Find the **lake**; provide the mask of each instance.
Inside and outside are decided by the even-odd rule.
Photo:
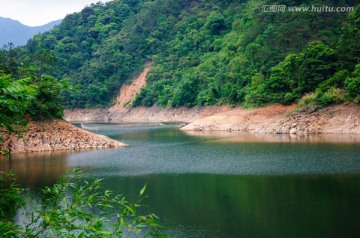
[[[128,148],[74,152],[36,153],[17,155],[11,160],[0,165],[0,169],[8,170],[12,168],[19,182],[36,190],[53,183],[69,169],[80,167],[84,172],[85,177],[104,178],[105,187],[119,193],[126,195],[129,200],[134,199],[144,184],[148,184],[147,194],[149,198],[145,201],[149,211],[158,215],[171,237],[338,237],[357,237],[360,233],[360,137],[351,135],[317,136],[305,137],[293,136],[256,135],[232,132],[184,132],[179,130],[177,124],[110,124],[94,123],[87,126],[97,126],[100,130],[96,132],[129,144]]]

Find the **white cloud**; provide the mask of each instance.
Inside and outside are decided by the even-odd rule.
[[[99,2],[99,0],[0,0],[0,17],[6,17],[11,18],[17,20],[26,25],[30,26],[34,26],[43,25],[49,22],[60,19],[64,18],[68,14],[81,11],[85,6],[94,3]],[[101,2],[106,2],[110,0],[101,0]]]

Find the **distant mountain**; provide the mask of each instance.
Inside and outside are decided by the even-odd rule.
[[[18,21],[7,18],[0,17],[0,47],[1,47],[5,44],[12,42],[15,46],[18,46],[25,45],[30,38],[34,35],[38,33],[44,32],[50,30],[55,26],[60,24],[62,20],[59,20],[51,22],[45,25],[41,26],[32,27],[24,25]]]

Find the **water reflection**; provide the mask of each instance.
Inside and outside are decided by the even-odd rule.
[[[5,171],[13,171],[17,180],[21,184],[26,184],[32,187],[41,187],[53,184],[61,176],[65,175],[67,169],[69,169],[67,162],[67,156],[75,152],[71,152],[62,151],[60,152],[42,152],[26,153],[14,154],[10,160],[6,161],[0,161],[0,170]]]
[[[360,201],[360,176],[341,175],[331,176],[248,176],[184,174],[180,175],[158,175],[128,178],[110,177],[105,180],[107,186],[120,193],[127,194],[132,198],[136,196],[142,185],[147,182],[150,196],[147,203],[165,222],[172,237],[290,237],[353,237],[360,232]]]

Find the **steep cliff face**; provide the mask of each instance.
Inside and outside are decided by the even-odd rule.
[[[10,151],[10,153],[35,152],[44,151],[69,150],[96,149],[106,148],[125,147],[126,144],[111,139],[105,136],[99,135],[83,130],[63,121],[57,120],[51,120],[53,121],[39,122],[30,122],[28,125],[29,128],[23,132],[23,138],[13,134],[4,134],[4,142],[2,145],[2,149],[6,149]]]

